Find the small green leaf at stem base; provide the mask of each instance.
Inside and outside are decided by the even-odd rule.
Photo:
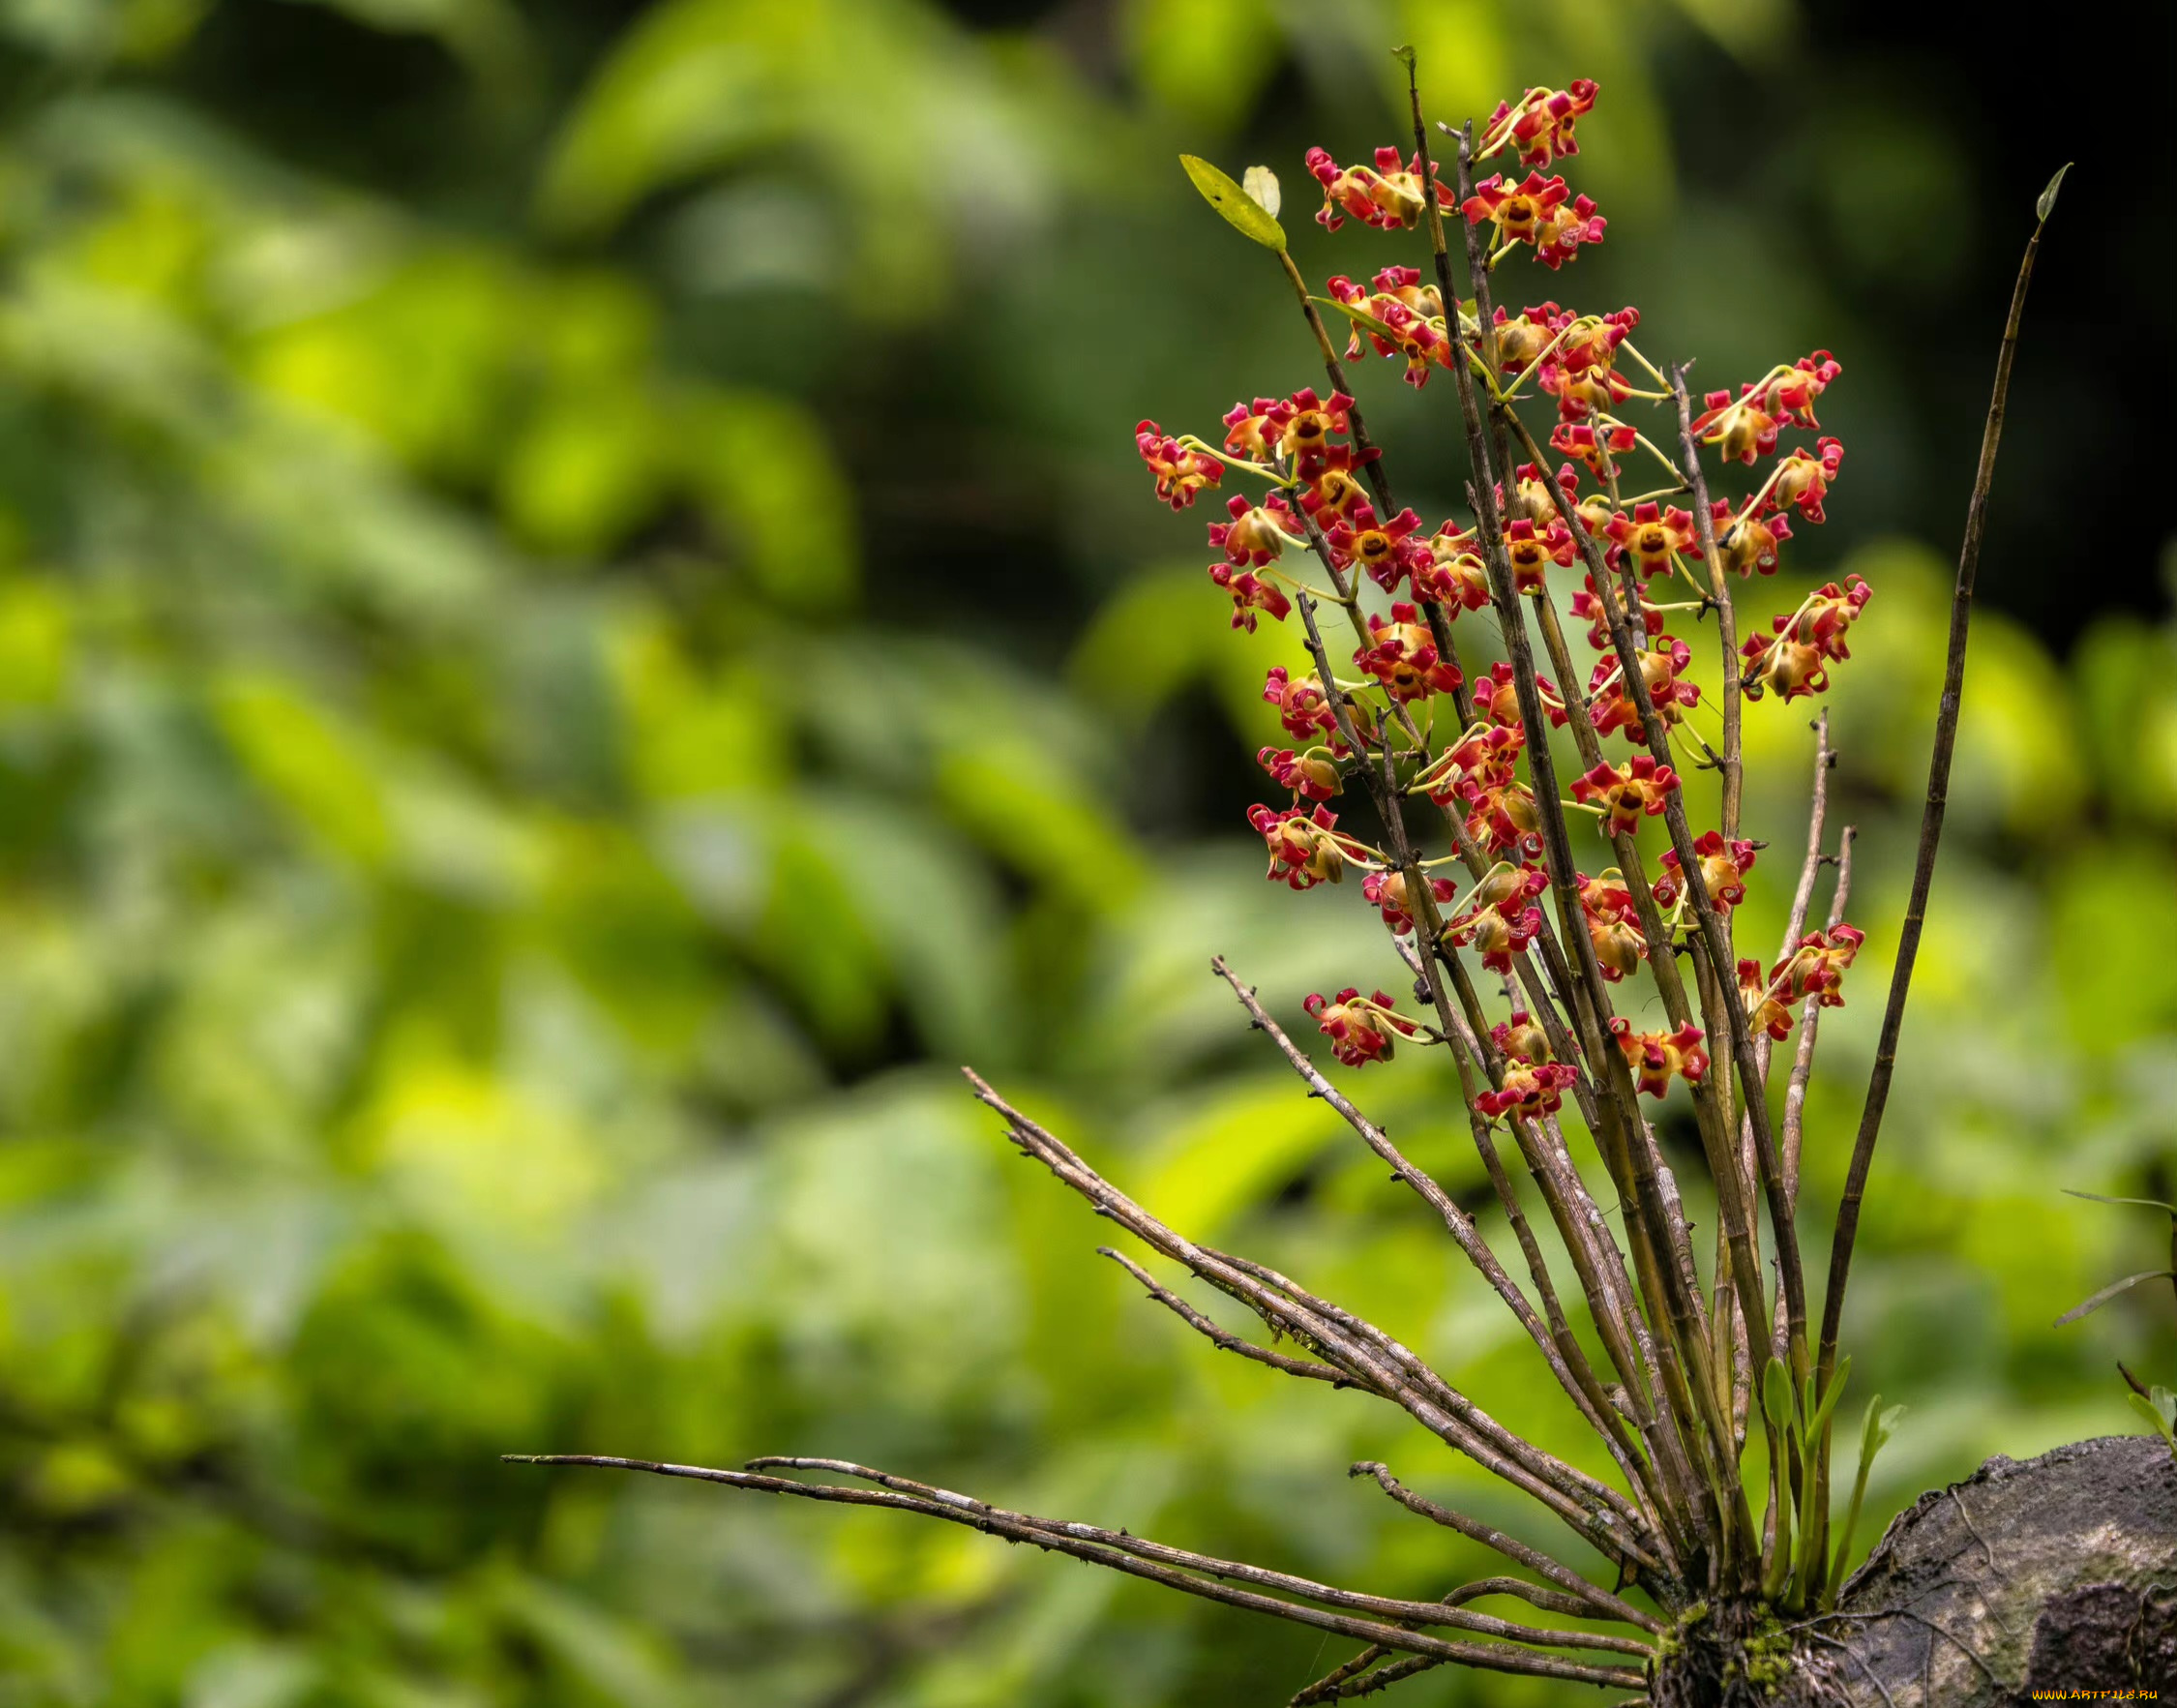
[[[2167,1389],[2158,1386],[2153,1389],[2151,1397],[2133,1393],[2128,1395],[2129,1402],[2143,1415],[2171,1449],[2173,1455],[2177,1455],[2177,1394]]]
[[[1286,235],[1275,218],[1238,184],[1213,165],[1198,157],[1182,154],[1178,159],[1200,195],[1236,229],[1259,245],[1281,255],[1287,250]]]

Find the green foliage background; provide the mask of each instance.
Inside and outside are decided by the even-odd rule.
[[[1515,1426],[1566,1443],[1571,1421],[1456,1254],[1279,1068],[1205,969],[1220,950],[1289,1012],[1308,989],[1389,981],[1381,935],[1355,896],[1272,892],[1238,821],[1285,633],[1230,637],[1196,533],[1152,506],[1127,434],[1313,376],[1281,284],[1191,197],[1173,153],[1274,159],[1308,271],[1374,269],[1386,241],[1309,228],[1301,146],[1368,144],[1389,115],[1390,42],[1416,43],[1438,112],[1475,111],[1525,79],[1603,78],[1580,176],[1614,217],[1609,245],[1547,289],[1642,303],[1655,348],[1700,351],[1710,382],[1828,342],[1848,363],[1833,423],[1854,447],[1832,513],[1897,519],[1925,462],[1896,426],[1910,357],[1838,306],[1844,274],[1939,289],[1975,252],[1904,239],[1915,197],[1963,168],[1911,113],[1851,126],[1849,243],[1779,235],[1755,203],[1682,189],[1661,80],[1689,56],[1771,76],[1796,39],[1778,5],[1564,6],[1518,24],[1508,0],[1307,8],[1256,0],[1138,0],[1097,38],[977,27],[917,0],[670,0],[630,17],[479,0],[18,0],[7,7],[0,299],[0,1703],[245,1708],[505,1703],[968,1708],[1277,1702],[1342,1650],[958,1532],[635,1481],[501,1467],[502,1450],[584,1450],[719,1463],[782,1450],[827,1453],[1391,1593],[1439,1594],[1476,1562],[1341,1473],[1368,1455],[1548,1543],[1520,1510],[1393,1418],[1212,1355],[1093,1253],[1103,1226],[1011,1155],[950,1071],[970,1060],[1178,1226],[1257,1252],[1393,1327]],[[2158,1254],[2158,1228],[2057,1191],[2166,1189],[2177,1101],[2177,634],[2111,615],[2058,662],[2031,631],[1992,614],[1979,632],[1947,857],[1854,1292],[1855,1387],[1914,1407],[1876,1482],[1878,1517],[1982,1458],[2132,1426],[2110,1360],[2171,1374],[2168,1300],[2144,1290],[2066,1332],[2057,1311]],[[1938,668],[1946,571],[1930,544],[1844,522],[1794,562],[1878,583],[1835,703],[1843,811],[1864,830],[1856,917],[1871,934],[1813,1098],[1810,1233],[1834,1201],[1894,942]],[[1756,932],[1774,931],[1811,752],[1802,714],[1755,707]],[[1480,1184],[1437,1064],[1405,1059],[1362,1083],[1400,1136],[1465,1194]],[[1367,398],[1407,484],[1452,495],[1445,388],[1415,397],[1375,367]],[[1415,1703],[1556,1701],[1548,1689],[1431,1676]],[[307,88],[277,75],[301,45],[325,59]]]

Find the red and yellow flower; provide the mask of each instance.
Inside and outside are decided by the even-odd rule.
[[[1380,523],[1372,505],[1362,500],[1325,533],[1333,561],[1341,568],[1359,567],[1388,592],[1419,563],[1430,561],[1427,542],[1415,538],[1420,525],[1418,516],[1409,507],[1387,522]]]
[[[1309,1015],[1316,1019],[1323,1034],[1331,1039],[1334,1057],[1347,1065],[1358,1067],[1376,1061],[1387,1061],[1393,1057],[1395,1038],[1415,1036],[1417,1025],[1393,1012],[1393,999],[1379,990],[1369,1000],[1359,1000],[1357,989],[1350,986],[1327,1000],[1319,993],[1310,995],[1302,1004]]]
[[[1674,1032],[1634,1033],[1627,1018],[1621,1016],[1612,1019],[1610,1028],[1642,1094],[1660,1098],[1667,1094],[1673,1078],[1683,1078],[1689,1084],[1698,1084],[1709,1067],[1709,1057],[1701,1045],[1704,1034],[1688,1021]]]
[[[1232,562],[1219,562],[1208,566],[1208,579],[1231,595],[1234,608],[1231,627],[1252,633],[1256,631],[1259,614],[1267,614],[1274,620],[1283,621],[1292,610],[1291,601],[1282,590],[1251,570],[1236,570]]]
[[[1573,132],[1575,121],[1593,108],[1599,87],[1594,79],[1578,78],[1562,91],[1539,86],[1529,89],[1517,104],[1501,102],[1484,129],[1479,154],[1487,155],[1508,144],[1522,165],[1538,165],[1580,152]]]
[[[1782,1001],[1795,1004],[1809,996],[1818,996],[1820,1006],[1842,1006],[1841,976],[1853,963],[1865,936],[1850,924],[1843,923],[1806,933],[1790,954],[1773,970],[1769,985]]]
[[[1138,452],[1155,479],[1156,495],[1177,511],[1189,507],[1203,489],[1220,485],[1224,466],[1207,452],[1189,449],[1177,438],[1163,434],[1154,421],[1145,420],[1137,424]]]
[[[1272,882],[1283,880],[1294,890],[1304,890],[1319,883],[1341,883],[1349,860],[1347,847],[1350,840],[1335,833],[1337,816],[1319,804],[1312,809],[1297,805],[1281,811],[1265,804],[1250,809],[1248,822],[1264,836],[1270,859],[1266,877]]]
[[[1725,839],[1719,831],[1710,830],[1695,840],[1693,847],[1705,890],[1719,914],[1727,914],[1743,902],[1745,895],[1745,876],[1756,863],[1757,846],[1748,839]],[[1668,850],[1661,856],[1662,871],[1653,889],[1659,906],[1675,907],[1685,884],[1676,850]]]
[[[1408,603],[1394,603],[1388,621],[1377,614],[1368,618],[1370,644],[1356,651],[1355,662],[1376,679],[1395,701],[1407,703],[1440,693],[1451,693],[1464,679],[1455,662],[1440,657],[1432,632],[1420,622],[1418,607]]]
[[[1363,898],[1379,908],[1384,923],[1395,935],[1414,931],[1416,921],[1410,907],[1410,888],[1404,871],[1393,869],[1367,875],[1362,886]],[[1448,880],[1429,879],[1427,883],[1434,901],[1441,906],[1453,900],[1457,887]]]
[[[1307,169],[1325,188],[1325,204],[1315,217],[1329,232],[1339,230],[1348,216],[1366,225],[1384,229],[1409,229],[1418,225],[1427,212],[1427,197],[1432,188],[1440,208],[1450,209],[1455,199],[1452,190],[1434,177],[1437,162],[1424,163],[1417,152],[1410,163],[1403,162],[1396,147],[1380,147],[1375,152],[1373,169],[1365,165],[1339,166],[1327,150],[1314,146],[1305,157]]]
[[[1536,258],[1554,270],[1572,257],[1580,245],[1601,242],[1607,222],[1595,211],[1595,203],[1583,194],[1575,198],[1562,175],[1546,179],[1532,171],[1524,181],[1513,185],[1501,173],[1479,183],[1461,208],[1471,224],[1490,223],[1495,228],[1497,247],[1527,243],[1535,248]]]
[[[1325,748],[1319,746],[1303,750],[1278,749],[1267,745],[1258,751],[1258,762],[1278,784],[1293,791],[1297,797],[1320,801],[1328,799],[1342,791],[1342,777],[1337,765]]]
[[[1658,764],[1652,755],[1643,753],[1617,766],[1601,763],[1572,783],[1573,799],[1584,804],[1594,803],[1602,809],[1602,827],[1605,835],[1628,834],[1637,829],[1641,817],[1661,815],[1667,807],[1669,796],[1678,788],[1678,778],[1671,766]]]

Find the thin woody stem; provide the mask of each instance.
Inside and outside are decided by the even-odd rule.
[[[1260,1267],[1201,1246],[1164,1224],[1101,1178],[1059,1139],[1011,1105],[970,1070],[964,1070],[977,1097],[1005,1121],[1013,1142],[1096,1209],[1148,1244],[1240,1302],[1317,1355],[1376,1388],[1434,1434],[1549,1509],[1584,1539],[1633,1567],[1654,1571],[1659,1563],[1626,1529],[1593,1480],[1504,1428],[1380,1328],[1282,1282],[1265,1284]]]
[[[1480,1520],[1430,1501],[1402,1484],[1383,1462],[1357,1461],[1349,1469],[1349,1477],[1371,1477],[1388,1495],[1412,1511],[1510,1558],[1594,1608],[1597,1616],[1621,1621],[1655,1633],[1663,1629],[1658,1621],[1546,1555]]]
[[[771,1458],[752,1461],[752,1465],[828,1470],[881,1483],[875,1488],[802,1483],[790,1478],[603,1455],[504,1455],[512,1462],[617,1469],[697,1480],[758,1492],[913,1513],[1059,1553],[1212,1601],[1268,1614],[1408,1653],[1492,1670],[1587,1683],[1640,1683],[1636,1673],[1500,1644],[1446,1640],[1393,1625],[1229,1586],[1220,1576],[1250,1582],[1281,1579],[1280,1588],[1338,1606],[1361,1605],[1391,1618],[1455,1626],[1477,1617],[1435,1603],[1401,1602],[1340,1591],[1244,1565],[1170,1549],[1096,1526],[1045,1519],[998,1508],[975,1498],[835,1461]],[[1583,1633],[1537,1633],[1564,1646],[1652,1653],[1648,1646],[1627,1639]]]
[[[1576,1377],[1562,1343],[1557,1342],[1476,1229],[1472,1218],[1428,1174],[1412,1163],[1384,1132],[1344,1096],[1267,1013],[1253,991],[1218,956],[1211,967],[1229,984],[1258,1029],[1266,1032],[1315,1094],[1341,1116],[1376,1155],[1391,1167],[1394,1180],[1405,1183],[1438,1214],[1457,1244],[1521,1322],[1563,1388],[1638,1487],[1640,1479],[1610,1423],[1615,1414]],[[1647,1527],[1650,1517],[1627,1503],[1614,1501],[1627,1520]],[[1571,1352],[1586,1362],[1567,1333]]]
[[[1300,1378],[1326,1382],[1335,1388],[1354,1388],[1372,1393],[1381,1393],[1331,1365],[1291,1357],[1256,1345],[1224,1329],[1161,1285],[1135,1261],[1111,1247],[1099,1246],[1097,1252],[1125,1268],[1146,1289],[1151,1299],[1164,1305],[1220,1349]]]
[[[1826,1386],[1833,1368],[1861,1208],[1894,1069],[1895,1055],[1947,808],[1948,789],[1959,720],[1971,607],[2012,374],[2030,282],[2046,216],[2043,213],[2026,246],[2008,313],[1961,547],[1951,615],[1944,680],[1911,888],[1871,1077],[1835,1225],[1820,1337],[1818,1380]]]
[[[1287,1708],[1305,1708],[1325,1702],[1359,1698],[1385,1691],[1394,1684],[1442,1664],[1430,1657],[1410,1656],[1370,1671],[1387,1652],[1373,1646],[1345,1668],[1292,1697]]]
[[[1801,1018],[1801,1034],[1786,1092],[1783,1125],[1783,1156],[1787,1192],[1797,1204],[1804,1135],[1804,1112],[1819,1023],[1820,1002],[1818,993],[1805,998]],[[1856,828],[1848,824],[1841,831],[1834,890],[1826,924],[1832,931],[1841,922],[1850,892]]]
[[[1720,1003],[1732,1061],[1739,1073],[1776,1241],[1779,1272],[1794,1330],[1795,1379],[1804,1374],[1804,1289],[1795,1227],[1781,1193],[1780,1168],[1746,1018],[1740,1003]],[[1574,506],[1565,519],[1587,560],[1625,675],[1624,686],[1641,719],[1648,747],[1660,765],[1670,764],[1668,731],[1656,711],[1638,665],[1638,647],[1621,590],[1610,581],[1602,554]],[[1706,954],[1718,991],[1736,989],[1736,969],[1723,924],[1708,890],[1685,814],[1682,791],[1667,795],[1664,818],[1681,869],[1681,879],[1699,923],[1694,939]],[[1534,455],[1540,454],[1517,414],[1506,410],[1502,415]],[[1717,1183],[1738,1175],[1736,1148],[1732,1147],[1727,1173]]]
[[[1685,376],[1688,362],[1674,367],[1669,380],[1677,405],[1685,479],[1690,484],[1695,523],[1710,579],[1709,592],[1718,612],[1723,688],[1722,723],[1721,834],[1728,840],[1738,836],[1743,794],[1744,767],[1742,731],[1743,705],[1735,612],[1728,578],[1715,538],[1713,510],[1692,430],[1689,401]]]

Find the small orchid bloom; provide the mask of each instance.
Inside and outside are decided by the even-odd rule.
[[[1861,578],[1850,575],[1845,584],[1828,583],[1795,614],[1774,617],[1772,638],[1750,637],[1741,650],[1749,662],[1743,682],[1747,696],[1755,698],[1772,689],[1788,701],[1803,695],[1824,693],[1829,685],[1827,664],[1850,658],[1845,637],[1872,591]]]
[[[1764,391],[1766,412],[1804,428],[1817,431],[1820,425],[1813,413],[1812,405],[1841,373],[1841,367],[1827,350],[1819,350],[1798,360],[1792,369],[1772,379]]]
[[[1849,924],[1840,923],[1836,926],[1805,933],[1792,952],[1772,971],[1770,986],[1783,1002],[1796,1003],[1814,995],[1822,1007],[1843,1006],[1841,991],[1842,974],[1853,963],[1865,935]]]
[[[1514,781],[1516,761],[1524,746],[1524,735],[1516,724],[1508,727],[1500,725],[1475,731],[1445,751],[1431,769],[1432,780],[1427,791],[1430,799],[1441,808],[1471,799],[1465,787],[1472,781],[1477,790],[1500,786]]]
[[[1373,169],[1358,165],[1341,168],[1326,150],[1314,146],[1305,157],[1308,171],[1325,187],[1325,205],[1315,218],[1329,231],[1337,231],[1348,216],[1366,225],[1383,229],[1410,229],[1418,225],[1427,211],[1427,197],[1433,190],[1439,208],[1449,209],[1456,198],[1450,189],[1433,176],[1438,163],[1415,155],[1411,163],[1403,163],[1396,147],[1379,147],[1375,152]]]
[[[1580,152],[1572,132],[1577,119],[1593,109],[1599,86],[1594,79],[1578,78],[1562,91],[1539,86],[1530,88],[1516,105],[1501,102],[1483,131],[1482,152],[1486,153],[1509,143],[1521,165],[1546,165],[1556,159]]]
[[[1572,536],[1562,522],[1551,522],[1538,535],[1534,522],[1521,518],[1506,524],[1504,536],[1505,551],[1512,566],[1516,590],[1525,594],[1545,591],[1547,569],[1551,563],[1569,567],[1578,550]]]
[[[1411,603],[1395,603],[1388,621],[1377,614],[1367,619],[1371,644],[1356,651],[1355,662],[1380,682],[1395,701],[1407,703],[1438,693],[1451,693],[1464,680],[1457,664],[1440,657],[1431,631],[1419,621],[1418,608]]]
[[[1257,754],[1258,762],[1278,784],[1293,791],[1297,797],[1319,801],[1327,799],[1341,792],[1342,776],[1335,763],[1320,748],[1298,751],[1264,746]]]
[[[1346,1065],[1357,1067],[1392,1058],[1396,1037],[1412,1038],[1417,1031],[1416,1024],[1392,1012],[1394,1000],[1379,990],[1367,1002],[1359,1002],[1357,989],[1349,986],[1327,1001],[1320,994],[1311,994],[1302,1004],[1309,1015],[1317,1020],[1322,1033],[1331,1039],[1333,1055]]]
[[[1292,460],[1296,472],[1303,479],[1311,479],[1321,465],[1321,461],[1331,449],[1331,437],[1349,433],[1354,398],[1337,391],[1325,401],[1310,386],[1295,393],[1281,405],[1282,417],[1275,442],[1279,453]]]
[[[1491,326],[1496,339],[1500,371],[1507,376],[1518,375],[1533,365],[1569,318],[1554,301],[1524,309],[1517,316],[1510,316],[1501,305],[1493,311]]]
[[[1596,956],[1597,968],[1606,982],[1615,983],[1631,974],[1649,952],[1649,943],[1639,923],[1630,891],[1614,867],[1594,879],[1576,875],[1583,915]]]
[[[1693,433],[1701,442],[1716,446],[1724,459],[1751,464],[1758,455],[1766,455],[1774,450],[1779,423],[1762,407],[1762,397],[1756,395],[1756,389],[1750,382],[1745,385],[1739,402],[1733,402],[1727,389],[1705,394],[1705,411],[1691,423]]]
[[[1776,472],[1771,497],[1779,508],[1796,505],[1804,520],[1819,524],[1825,521],[1824,500],[1841,464],[1843,445],[1834,437],[1823,437],[1812,454],[1803,447],[1795,448]]]
[[[1591,575],[1584,578],[1582,589],[1573,594],[1569,610],[1574,617],[1589,619],[1588,641],[1595,650],[1608,652],[1613,646],[1603,601]],[[1645,638],[1652,641],[1662,633],[1665,614],[1644,600],[1641,604],[1641,621]],[[1618,589],[1613,589],[1613,598],[1618,596]]]
[[[1661,815],[1679,782],[1674,770],[1643,753],[1619,765],[1599,764],[1571,784],[1575,801],[1598,804],[1603,810],[1602,828],[1605,835],[1630,834],[1637,829],[1641,817]]]
[[[1303,478],[1308,483],[1298,494],[1299,507],[1325,527],[1366,501],[1366,491],[1357,475],[1364,460],[1357,458],[1350,445],[1337,445],[1313,455]]]
[[[1294,538],[1299,525],[1282,494],[1271,493],[1262,506],[1251,505],[1243,495],[1234,494],[1228,502],[1229,523],[1209,524],[1209,544],[1225,553],[1227,561],[1237,566],[1260,568],[1280,557],[1287,543]]]
[[[1421,597],[1441,605],[1453,614],[1460,611],[1478,611],[1490,603],[1491,595],[1485,564],[1476,550],[1478,536],[1475,529],[1458,530],[1448,520],[1427,543],[1428,562],[1417,561],[1411,573],[1415,591]]]
[[[1205,452],[1186,449],[1177,438],[1163,434],[1154,421],[1143,420],[1137,427],[1137,447],[1143,460],[1154,477],[1157,496],[1177,511],[1190,507],[1202,489],[1220,485],[1224,466]]]
[[[1779,515],[1769,519],[1758,514],[1735,515],[1726,500],[1715,500],[1711,507],[1719,556],[1725,569],[1744,577],[1774,574],[1778,566],[1778,544],[1792,535],[1787,519]]]
[[[1334,828],[1338,817],[1320,804],[1311,809],[1297,805],[1282,811],[1261,804],[1249,810],[1249,823],[1264,836],[1270,859],[1266,876],[1271,882],[1283,881],[1294,890],[1304,890],[1319,883],[1341,883],[1348,860]]]
[[[1689,1084],[1698,1084],[1709,1067],[1709,1057],[1701,1047],[1703,1032],[1688,1022],[1672,1033],[1659,1032],[1634,1033],[1628,1020],[1620,1015],[1611,1021],[1610,1029],[1633,1072],[1640,1093],[1659,1098],[1667,1094],[1673,1078],[1683,1078]]]
[[[1373,507],[1363,500],[1325,533],[1334,562],[1341,568],[1359,566],[1387,593],[1429,554],[1426,543],[1413,537],[1420,526],[1418,516],[1409,507],[1387,523],[1379,523]]]
[[[1292,610],[1291,600],[1275,584],[1265,581],[1250,570],[1236,571],[1232,562],[1219,562],[1208,566],[1208,579],[1231,595],[1234,607],[1231,627],[1252,633],[1256,631],[1259,614],[1267,614],[1275,621],[1283,621]]]
[[[1490,769],[1467,776],[1458,786],[1457,794],[1469,806],[1464,824],[1468,837],[1483,846],[1493,855],[1532,860],[1541,858],[1542,843],[1539,813],[1531,789],[1505,770]]]
[[[1282,665],[1268,670],[1262,697],[1278,708],[1281,723],[1297,741],[1311,742],[1323,734],[1335,741],[1337,734],[1336,719],[1318,676],[1312,674],[1293,678]]]
[[[1557,1112],[1562,1106],[1562,1093],[1578,1080],[1578,1070],[1566,1063],[1511,1063],[1506,1068],[1501,1089],[1477,1094],[1474,1105],[1487,1119],[1535,1119]]]
[[[1515,470],[1514,489],[1534,524],[1545,528],[1562,521],[1562,506],[1573,503],[1578,485],[1577,476],[1569,463],[1562,464],[1554,477],[1545,479],[1536,464],[1520,464]],[[1498,482],[1497,493],[1500,509],[1507,509],[1503,483]]]
[[[1551,1060],[1546,1032],[1525,1009],[1514,1008],[1507,1020],[1493,1028],[1490,1035],[1500,1052],[1510,1061],[1530,1064],[1538,1064]]]
[[[1228,431],[1223,444],[1227,453],[1238,459],[1268,464],[1277,454],[1277,443],[1293,412],[1290,404],[1283,400],[1257,397],[1250,403],[1238,403],[1221,418]]]
[[[1774,994],[1757,959],[1742,958],[1736,963],[1741,1001],[1750,1031],[1765,1032],[1773,1040],[1780,1041],[1788,1034],[1794,1020],[1793,1009]]]
[[[1599,432],[1592,424],[1561,422],[1553,430],[1549,442],[1551,448],[1563,452],[1584,465],[1596,480],[1607,483],[1618,473],[1617,458],[1632,450],[1638,440],[1636,429],[1625,424],[1612,425]]]
[[[1490,223],[1495,226],[1497,247],[1525,243],[1534,246],[1537,259],[1554,270],[1571,257],[1580,244],[1601,242],[1606,221],[1595,212],[1595,204],[1584,195],[1574,197],[1562,176],[1545,179],[1532,171],[1524,181],[1513,185],[1502,173],[1482,181],[1461,207],[1471,224]]]
[[[1606,556],[1612,568],[1623,568],[1628,559],[1635,573],[1645,582],[1670,570],[1674,554],[1690,552],[1698,546],[1698,534],[1692,514],[1675,506],[1665,511],[1655,500],[1637,503],[1629,517],[1622,512],[1612,513],[1604,530],[1612,543]]]
[[[1679,724],[1686,709],[1699,703],[1699,686],[1683,677],[1691,661],[1690,646],[1682,639],[1660,636],[1638,654],[1640,673],[1651,703],[1665,725]],[[1644,737],[1644,724],[1614,654],[1596,662],[1589,686],[1591,719],[1598,736],[1621,731],[1636,742]]]
[[[1416,920],[1409,905],[1410,892],[1406,875],[1402,871],[1390,870],[1367,875],[1362,886],[1363,898],[1379,908],[1385,925],[1396,936],[1415,930]],[[1441,906],[1454,899],[1457,887],[1449,880],[1428,879],[1431,897]]]
[[[1517,696],[1514,673],[1509,661],[1498,661],[1487,675],[1476,679],[1474,696],[1476,711],[1493,725],[1515,731],[1522,730],[1523,722]],[[1536,675],[1536,683],[1543,709],[1553,727],[1564,727],[1568,715],[1560,692],[1549,677]]]
[[[1726,840],[1719,831],[1707,831],[1693,843],[1705,890],[1719,914],[1727,914],[1743,902],[1745,895],[1745,875],[1754,867],[1757,852],[1754,842],[1743,839]],[[1675,849],[1663,853],[1660,874],[1653,889],[1656,900],[1663,907],[1675,907],[1685,886],[1681,866]]]

